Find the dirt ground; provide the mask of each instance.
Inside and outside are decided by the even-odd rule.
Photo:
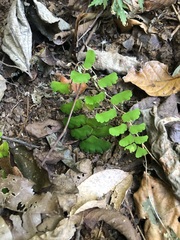
[[[32,80],[28,75],[13,67],[7,65],[15,65],[1,49],[0,52],[0,73],[7,81],[7,88],[0,103],[0,129],[5,137],[19,139],[26,143],[40,146],[43,150],[48,148],[47,139],[34,137],[27,132],[26,127],[29,124],[38,121],[42,122],[48,119],[58,120],[60,123],[64,119],[64,115],[59,109],[62,102],[67,99],[58,94],[53,93],[50,87],[50,83],[59,73],[69,78],[70,72],[77,63],[76,54],[84,45],[83,44],[88,38],[88,34],[77,43],[71,35],[62,45],[57,45],[42,35],[36,28],[29,17],[33,35],[33,56],[34,62],[31,67]],[[125,56],[131,56],[136,57],[141,64],[151,60],[157,60],[167,65],[171,74],[180,64],[180,28],[177,32],[173,32],[179,24],[173,8],[170,6],[166,8],[157,9],[141,14],[141,16],[147,19],[151,28],[146,32],[138,25],[124,31],[114,16],[107,16],[99,18],[97,27],[90,37],[87,45],[93,49],[104,50],[114,49],[119,53]],[[143,159],[136,159],[119,147],[116,141],[113,144],[113,148],[103,154],[86,154],[80,151],[76,142],[67,134],[64,140],[78,161],[87,158],[92,161],[93,167],[106,168],[111,168],[115,167],[133,173],[134,179],[132,188],[128,198],[129,203],[126,202],[122,207],[122,212],[131,219],[128,207],[134,215],[135,221],[138,221],[134,204],[132,198],[132,194],[138,189],[144,169],[144,163]],[[52,1],[43,1],[49,9],[55,15],[62,18],[69,23],[75,28],[75,21],[79,13],[86,10],[87,5],[86,1],[76,1],[76,5],[70,6],[62,1]],[[124,89],[131,89],[133,93],[132,103],[126,108],[130,108],[134,103],[140,101],[148,95],[144,92],[131,84],[126,84],[121,81],[124,74],[118,76],[120,80],[118,88],[113,91],[118,92]],[[0,0],[0,41],[2,44],[3,30],[8,9],[11,5],[12,1],[4,1]],[[103,225],[104,237],[95,239],[126,239],[112,228],[109,233],[109,225]],[[46,56],[53,57],[55,64],[50,64],[45,62],[40,54],[45,47],[49,51]],[[63,173],[68,169],[60,161],[58,164],[50,167],[53,172]],[[80,239],[93,239],[93,233],[88,233],[88,230],[84,228]],[[100,70],[95,72],[99,77],[104,76],[105,72]],[[9,142],[11,148],[15,144],[12,139]],[[180,6],[178,2],[174,6],[180,10]],[[11,161],[13,162],[14,157],[12,152]],[[34,149],[32,145],[31,152]],[[59,135],[62,130],[57,133]],[[26,2],[31,3],[31,1]]]

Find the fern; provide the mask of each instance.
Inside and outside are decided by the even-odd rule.
[[[7,141],[3,141],[0,145],[0,158],[7,157],[9,154],[9,145]],[[2,132],[0,132],[0,140],[2,136]]]
[[[139,118],[141,113],[139,109],[131,110],[125,113],[118,110],[125,101],[129,101],[132,96],[132,91],[128,90],[123,91],[110,97],[106,92],[106,88],[110,87],[117,83],[118,77],[116,73],[112,73],[93,83],[101,92],[93,96],[89,96],[88,94],[75,102],[66,103],[61,105],[60,109],[63,113],[68,114],[73,111],[75,113],[84,109],[84,107],[91,109],[95,108],[96,115],[90,118],[82,114],[70,117],[69,125],[71,136],[80,141],[80,147],[82,151],[93,153],[101,153],[109,149],[111,145],[109,142],[103,139],[109,136],[121,138],[119,141],[119,145],[131,153],[134,153],[137,158],[147,154],[147,150],[141,146],[148,140],[148,135],[140,136],[145,129],[145,123],[137,124],[133,123]],[[78,71],[73,70],[71,73],[72,82],[80,84],[88,82],[91,78],[90,74],[87,72],[92,66],[95,60],[95,53],[90,49],[87,53],[85,61]],[[62,85],[55,83],[51,84],[52,89],[62,93],[67,94],[67,89]],[[102,111],[100,107],[103,102],[108,102],[108,110]],[[110,122],[114,123],[117,118],[120,123],[116,126],[111,126]],[[63,122],[66,124],[69,118],[65,118]],[[98,106],[99,110],[96,110]]]

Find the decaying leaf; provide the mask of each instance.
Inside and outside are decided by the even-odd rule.
[[[174,94],[180,91],[180,75],[179,77],[177,76],[173,77],[168,73],[168,69],[167,65],[164,64],[157,61],[148,61],[150,62],[146,62],[142,69],[138,71],[133,67],[123,79],[126,82],[131,82],[146,92],[148,95],[153,96],[168,96],[172,94]]]
[[[168,134],[165,126],[167,123],[174,122],[180,122],[180,118],[176,117],[172,117],[160,119],[157,112],[157,108],[155,106],[152,111],[149,110],[141,111],[143,115],[144,121],[146,124],[146,130],[148,134],[149,138],[149,142],[151,146],[151,152],[156,158],[163,170],[166,176],[171,184],[173,191],[179,199],[180,193],[180,170],[179,172],[180,167],[179,156],[178,152],[176,152],[172,145],[171,141],[168,138]]]
[[[30,66],[32,43],[32,33],[28,22],[26,18],[24,9],[24,5],[23,1],[19,0],[14,0],[10,9],[7,20],[7,24],[4,29],[4,36],[3,40],[2,49],[20,69],[24,72],[25,72],[31,76],[30,71]]]
[[[179,239],[180,237],[179,217],[180,215],[180,203],[174,196],[170,189],[168,189],[168,186],[159,180],[152,177],[145,173],[141,182],[141,186],[139,190],[133,195],[135,200],[138,213],[140,219],[145,219],[145,224],[144,229],[146,240],[150,240],[154,239],[159,240],[176,239],[171,237],[170,229],[172,229]]]
[[[120,54],[117,52],[110,51],[108,52],[104,51],[94,50],[96,58],[96,60],[93,66],[95,69],[100,70],[108,70],[106,71],[110,73],[115,72],[120,74],[125,73],[127,73],[130,69],[132,67],[136,67],[139,63],[136,59],[135,57],[124,56]],[[83,52],[79,52],[77,57],[79,61],[83,60],[85,58],[85,54],[87,54]]]
[[[35,9],[33,5],[29,7],[30,15],[30,19],[44,36],[45,36],[51,41],[53,41],[55,36],[55,34],[57,34],[60,32],[62,32],[70,29],[70,25],[65,21],[61,18],[59,18],[53,15],[44,4],[39,1],[35,0],[33,0],[33,1],[35,5]],[[58,42],[57,39],[53,42],[59,44],[59,40]],[[68,37],[71,33],[71,31],[67,31],[68,33]]]
[[[73,207],[72,212],[73,213],[77,211],[79,207],[82,207],[82,205],[92,200],[97,200],[101,198],[110,191],[112,191],[115,189],[116,185],[123,181],[128,175],[129,177],[129,173],[116,169],[106,169],[106,170],[98,172],[92,175],[80,184],[78,187],[79,192],[77,196],[77,202],[75,206]]]
[[[35,122],[26,126],[26,130],[29,134],[34,136],[38,138],[41,138],[51,134],[58,131],[62,128],[62,124],[58,121],[50,119],[48,119],[42,122]]]
[[[13,240],[13,238],[12,234],[10,230],[10,227],[8,225],[0,215],[0,224],[1,228],[0,233],[0,239],[9,240]]]
[[[84,221],[89,227],[94,228],[95,224],[100,221],[104,221],[125,236],[127,240],[139,240],[140,238],[136,231],[132,225],[129,219],[120,213],[116,211],[112,210],[102,209],[93,209],[91,212],[86,215],[85,216]]]
[[[0,102],[1,100],[2,99],[4,95],[4,91],[6,90],[6,81],[2,75],[0,75]]]

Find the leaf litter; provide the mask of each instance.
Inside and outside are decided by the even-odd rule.
[[[93,154],[87,155],[72,149],[71,143],[66,144],[66,137],[54,150],[44,167],[48,174],[50,187],[44,185],[44,189],[34,189],[34,183],[29,177],[25,178],[24,173],[19,171],[20,167],[13,167],[8,159],[8,170],[10,174],[5,178],[1,180],[1,207],[9,210],[9,218],[11,222],[11,228],[1,216],[1,221],[4,226],[1,238],[24,240],[29,239],[72,239],[76,235],[81,234],[80,228],[95,230],[98,223],[103,221],[106,227],[111,224],[112,229],[116,229],[128,239],[141,239],[137,231],[135,221],[129,214],[122,215],[122,211],[128,196],[132,195],[134,191],[129,195],[136,175],[144,171],[131,169],[131,174],[120,169],[120,159],[124,162],[126,158],[119,149],[115,148],[102,156]],[[134,195],[136,202],[136,210],[140,219],[145,219],[145,225],[144,232],[146,239],[172,239],[172,236],[179,237],[179,177],[179,118],[177,106],[179,101],[177,96],[171,94],[179,92],[179,81],[178,70],[172,76],[168,73],[166,65],[156,61],[155,65],[151,66],[153,79],[150,86],[146,66],[156,59],[153,46],[151,58],[145,63],[138,58],[138,53],[132,56],[130,52],[137,48],[141,51],[134,29],[138,30],[142,53],[145,49],[145,43],[139,29],[132,24],[132,39],[129,49],[125,38],[122,42],[121,50],[117,49],[108,51],[109,42],[107,28],[103,29],[106,33],[105,38],[108,39],[105,44],[100,44],[92,37],[90,47],[96,49],[97,59],[97,64],[94,71],[110,72],[116,71],[119,75],[117,84],[121,86],[111,90],[117,93],[127,85],[126,89],[133,88],[133,94],[138,90],[132,85],[122,82],[120,76],[126,74],[124,81],[131,74],[129,81],[145,91],[148,95],[157,97],[147,97],[137,102],[140,96],[135,94],[137,103],[131,109],[141,108],[143,115],[139,121],[146,123],[149,138],[150,150],[153,155],[151,162],[148,166],[148,172],[155,174],[160,180],[150,176],[145,173],[139,189]],[[64,118],[59,115],[59,102],[65,99],[60,95],[53,95],[53,102],[56,98],[57,102],[54,106],[44,94],[39,102],[28,101],[28,93],[24,99],[27,104],[27,111],[21,111],[24,106],[18,102],[22,92],[18,92],[19,95],[17,99],[9,93],[10,85],[7,91],[2,90],[2,106],[5,100],[8,107],[2,111],[1,121],[5,132],[10,133],[10,129],[15,126],[17,130],[12,135],[24,137],[42,144],[42,149],[34,149],[34,157],[40,166],[47,153],[47,142],[52,148],[57,138],[54,132],[61,131],[58,123]],[[71,25],[67,22],[51,13],[46,6],[38,1],[34,1],[35,8],[33,13],[37,22],[33,21],[29,15],[26,19],[24,8],[21,1],[14,1],[12,7],[15,18],[17,20],[16,14],[21,14],[25,27],[29,29],[28,22],[34,23],[37,29],[51,41],[57,44],[63,45],[64,51],[59,57],[53,46],[44,44],[48,51],[40,58],[45,62],[37,67],[37,81],[48,81],[40,77],[39,70],[44,72],[49,63],[52,67],[53,71],[47,78],[60,74],[67,77],[66,70],[72,66],[64,57],[69,57],[69,48],[66,55],[66,45],[71,44],[68,40],[72,35]],[[95,14],[84,15],[85,27],[82,17],[76,12],[75,18],[80,19],[75,30],[78,36],[77,46],[81,44],[81,39],[89,46],[85,36],[95,34],[93,26],[100,17]],[[30,75],[30,53],[32,49],[32,42],[22,45],[21,53],[25,45],[28,49],[28,53],[22,56],[13,44],[4,51],[13,59],[14,51],[23,64],[17,66],[22,70]],[[27,126],[27,122],[35,122],[35,119],[40,121],[38,126],[36,122],[34,134],[30,129],[28,134],[21,128],[21,124]],[[153,31],[155,37],[158,32],[155,25],[150,27],[143,17],[140,25],[147,34],[147,26],[149,32]],[[155,3],[146,1],[146,7],[148,11],[173,3],[167,1],[156,5]],[[22,79],[17,81],[18,86],[16,90],[21,88],[22,82],[26,92],[33,92],[29,83]],[[81,4],[81,10],[86,11],[85,5],[71,1],[71,10]],[[61,64],[62,69],[53,68],[57,60],[68,64]],[[159,38],[169,39],[169,29],[164,35],[159,32]],[[161,46],[162,41],[156,38],[156,46]],[[79,51],[79,55],[82,60],[86,52]],[[44,60],[50,54],[54,62]],[[130,166],[131,158],[128,154],[126,164]],[[58,119],[57,125],[52,122],[46,119]],[[44,176],[39,175],[39,181],[45,182]],[[85,86],[82,90],[83,95],[85,90],[93,86]],[[51,9],[56,9],[55,4],[50,2]],[[6,47],[8,40],[5,34],[4,43]],[[11,104],[16,102],[20,105],[17,108]],[[160,98],[165,96],[170,96],[171,100]],[[12,19],[6,26],[14,25]],[[71,96],[76,93],[77,88],[71,87],[74,92]],[[101,232],[103,238],[110,235]],[[91,89],[93,95],[98,94],[95,90]],[[53,118],[48,109],[49,104],[52,112]],[[56,31],[50,32],[52,25]],[[21,38],[18,34],[13,32],[14,36]],[[32,29],[26,38],[30,38],[31,34]],[[136,77],[142,72],[143,77]],[[22,28],[19,21],[17,27]],[[127,38],[127,34],[119,34]],[[60,39],[55,39],[59,33]],[[19,157],[20,163],[24,160]],[[21,39],[16,39],[19,44]],[[26,117],[24,112],[29,112]],[[125,54],[119,54],[125,50]],[[31,84],[37,84],[36,80]],[[110,27],[111,31],[116,28]],[[176,51],[174,57],[178,56]],[[158,22],[162,21],[161,17]]]

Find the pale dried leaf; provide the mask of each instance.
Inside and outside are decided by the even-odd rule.
[[[100,209],[93,209],[92,211],[85,216],[84,221],[89,227],[94,228],[94,226],[97,222],[102,221],[104,221],[125,236],[127,240],[139,240],[140,238],[136,231],[132,225],[129,219],[120,213],[116,211],[112,210]]]
[[[135,200],[138,213],[140,219],[145,219],[145,227],[144,225],[145,236],[147,240],[153,240],[151,239],[162,240],[173,239],[172,237],[166,238],[168,234],[168,229],[171,228],[180,239],[179,217],[180,215],[180,203],[175,197],[169,188],[167,184],[165,184],[159,180],[153,178],[147,174],[144,174],[143,178],[141,182],[141,186],[138,191],[134,195]]]
[[[131,82],[146,92],[148,95],[153,96],[168,96],[172,94],[174,94],[180,91],[180,77],[173,77],[168,73],[168,69],[167,65],[164,64],[157,61],[148,61],[150,62],[146,62],[142,69],[141,68],[139,72],[134,68],[131,69],[128,73],[123,79],[126,82]]]
[[[77,204],[73,208],[72,212],[75,211],[81,206],[85,203],[92,200],[97,200],[101,198],[110,191],[113,191],[117,184],[119,184],[125,178],[129,175],[129,173],[116,169],[106,169],[108,170],[101,171],[96,173],[92,175],[83,182],[78,186],[79,193],[78,194]]]
[[[132,175],[129,175],[121,181],[115,188],[113,194],[111,196],[111,206],[113,203],[114,209],[119,210],[122,203],[125,197],[127,191],[128,191],[132,184],[133,179]]]
[[[6,81],[2,75],[0,75],[0,102],[1,100],[2,99],[4,95],[4,91],[6,90]]]
[[[13,238],[10,230],[8,225],[0,215],[0,227],[1,225],[0,230],[0,239],[7,240],[12,240],[15,238]]]
[[[4,36],[3,40],[2,49],[20,69],[24,72],[25,72],[31,76],[30,71],[30,65],[32,45],[32,33],[28,22],[25,15],[23,2],[20,0],[14,0],[11,7],[8,15],[7,24],[5,27],[4,32]]]
[[[45,240],[49,239],[54,240],[60,239],[65,240],[71,240],[74,235],[74,234],[76,231],[76,225],[79,225],[81,221],[82,217],[77,215],[74,215],[69,218],[65,218],[59,222],[56,228],[52,231],[48,231],[45,233],[40,235],[38,234],[28,240],[40,240],[44,239]]]
[[[93,66],[95,69],[100,70],[105,70],[109,72],[110,73],[112,72],[116,72],[120,74],[125,73],[127,73],[131,68],[132,67],[136,67],[139,63],[136,59],[135,57],[124,56],[118,53],[119,52],[111,51],[108,52],[104,51],[94,50],[96,56],[96,60]],[[83,60],[85,57],[85,53],[83,52],[79,52],[77,57],[79,61]]]

